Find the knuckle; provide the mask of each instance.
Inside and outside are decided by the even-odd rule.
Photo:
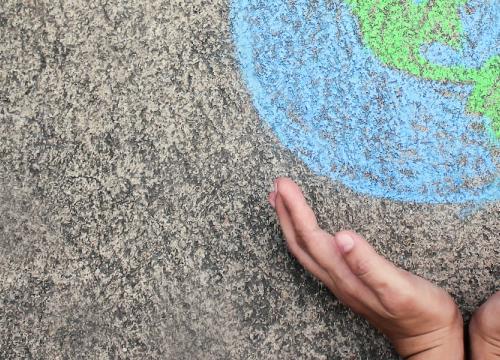
[[[360,291],[358,287],[356,286],[351,282],[343,282],[340,284],[342,288],[342,292],[348,297],[352,299],[356,299],[360,297]]]
[[[304,241],[309,238],[311,234],[311,230],[310,229],[303,226],[299,226],[301,227],[296,227],[295,231],[296,231],[297,236],[303,241]]]
[[[306,249],[310,250],[316,246],[318,242],[323,240],[323,239],[320,235],[320,229],[316,227],[312,228],[308,228],[303,227],[296,229],[296,231],[299,243],[305,247]]]
[[[369,276],[373,268],[373,262],[371,258],[361,258],[356,261],[352,269],[353,273],[357,276],[361,278]]]
[[[407,286],[409,287],[395,289],[388,287],[381,293],[380,298],[381,302],[389,314],[395,317],[398,317],[402,315],[407,315],[408,311],[414,309],[416,304],[415,295],[411,286]]]

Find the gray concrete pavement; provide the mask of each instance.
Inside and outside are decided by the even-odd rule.
[[[276,140],[271,130],[259,120],[237,69],[229,26],[227,1],[176,0],[124,1],[31,1],[5,0],[0,7],[0,358],[26,358],[308,359],[397,359],[386,340],[343,306],[297,264],[286,251],[272,211],[265,201],[274,177],[287,174],[300,183],[325,227],[331,231],[348,228],[362,232],[376,248],[396,263],[439,284],[451,292],[467,316],[500,285],[498,204],[492,204],[463,217],[456,206],[431,206],[404,204],[361,196],[326,178],[315,176]]]

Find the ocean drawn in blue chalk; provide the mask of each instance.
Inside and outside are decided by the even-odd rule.
[[[274,131],[281,142],[318,174],[329,176],[360,193],[402,201],[425,203],[456,203],[496,201],[500,199],[499,147],[484,130],[489,119],[465,113],[466,101],[471,91],[471,87],[422,80],[385,66],[363,45],[357,22],[344,2],[337,0],[324,1],[286,0],[234,0],[232,4],[232,23],[236,48],[242,72],[258,112]],[[498,33],[492,33],[492,29],[500,29],[499,8],[492,2],[471,1],[469,5],[479,7],[488,17],[468,16],[464,21],[465,31],[479,30],[476,34],[467,33],[474,46],[465,47],[461,54],[453,53],[453,62],[480,66],[483,61],[498,52]],[[452,50],[433,46],[422,50],[431,61],[446,62]],[[486,10],[482,4],[489,4]]]

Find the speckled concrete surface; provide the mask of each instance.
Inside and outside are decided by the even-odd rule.
[[[467,316],[500,285],[498,203],[473,211],[466,215],[454,206],[426,206],[396,203],[359,196],[325,178],[316,177],[279,144],[271,132],[257,117],[238,71],[228,24],[228,2],[221,0],[79,1],[3,1],[0,6],[0,358],[38,358],[299,359],[396,359],[387,341],[336,301],[288,255],[266,196],[276,175],[288,175],[300,182],[327,229],[353,228],[364,234],[381,252],[399,264],[449,289]]]

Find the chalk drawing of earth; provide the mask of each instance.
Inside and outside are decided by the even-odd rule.
[[[316,173],[341,182],[356,192],[395,200],[425,203],[458,203],[499,201],[500,197],[499,84],[500,2],[495,0],[435,0],[436,7],[431,9],[428,1],[369,0],[233,0],[231,11],[232,26],[237,54],[243,76],[259,115],[273,130],[281,142],[294,153]]]

